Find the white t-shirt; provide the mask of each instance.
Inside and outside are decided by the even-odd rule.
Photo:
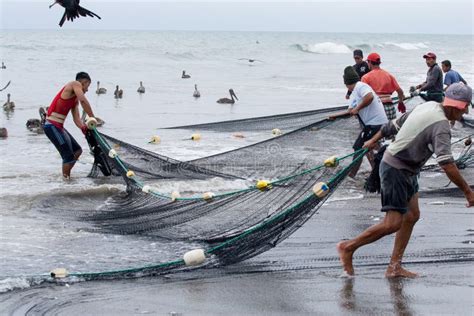
[[[382,125],[387,123],[388,121],[383,105],[380,99],[369,85],[360,81],[356,83],[356,84],[351,94],[349,108],[352,109],[358,106],[362,100],[368,93],[372,93],[374,97],[372,102],[370,104],[359,111],[358,114],[360,118],[365,125]]]

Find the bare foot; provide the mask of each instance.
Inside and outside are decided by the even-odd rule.
[[[349,251],[346,249],[347,243],[347,241],[342,241],[338,243],[336,247],[339,254],[340,259],[344,272],[348,274],[349,276],[353,276],[354,275],[354,271],[353,267],[352,262],[353,251]]]
[[[387,269],[385,276],[388,278],[395,278],[399,277],[410,278],[414,278],[418,277],[418,273],[411,272],[403,268],[402,268],[400,264],[390,264]]]

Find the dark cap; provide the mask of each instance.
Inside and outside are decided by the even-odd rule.
[[[355,57],[359,57],[363,58],[363,54],[362,50],[358,49],[357,49],[353,51],[353,56]]]
[[[357,83],[359,80],[360,82],[360,77],[352,66],[347,66],[344,70],[344,76],[343,74],[344,84],[349,85]]]
[[[431,58],[435,59],[437,58],[436,54],[435,54],[431,52],[426,53],[428,54],[423,55],[423,58]]]

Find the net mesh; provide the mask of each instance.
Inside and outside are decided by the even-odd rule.
[[[345,110],[348,106],[339,106],[330,108],[290,113],[268,116],[252,118],[233,120],[209,123],[170,127],[165,129],[183,129],[207,131],[227,132],[258,131],[272,130],[272,129],[277,128],[283,131],[290,131],[309,125],[314,122],[319,121],[327,117],[331,113]]]
[[[104,134],[98,134],[99,146],[103,147],[103,152],[108,153],[109,149],[115,149],[127,170],[132,170],[140,177],[144,179],[204,179],[214,177],[241,179],[272,178],[296,172],[300,170],[314,166],[322,157],[334,154],[334,150],[345,152],[350,148],[359,131],[359,123],[354,119],[342,119],[334,121],[323,119],[309,125],[276,137],[255,144],[218,154],[185,162],[173,159],[169,157],[137,147]],[[120,170],[122,166],[118,166],[116,160],[108,158],[105,154],[108,163],[114,170]],[[90,174],[94,176],[98,175],[98,170],[96,166]]]

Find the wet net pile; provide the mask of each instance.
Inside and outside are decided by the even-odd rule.
[[[118,234],[140,234],[163,240],[198,243],[207,258],[199,266],[215,266],[235,263],[252,257],[274,247],[294,232],[313,215],[347,175],[351,168],[364,155],[363,151],[353,153],[350,146],[359,130],[358,122],[354,119],[343,119],[331,121],[324,118],[301,128],[259,143],[220,154],[185,162],[179,161],[123,142],[94,130],[88,135],[95,157],[99,156],[97,170],[103,170],[122,176],[127,184],[126,194],[117,196],[98,209],[81,213],[81,220],[91,222],[102,232]],[[167,181],[183,179],[191,182],[215,178],[232,183],[244,179],[248,187],[234,190],[212,192],[212,188],[203,194],[185,196],[173,195],[163,191],[161,184]],[[69,275],[88,279],[94,279],[141,274],[161,274],[173,270],[190,269],[183,258],[175,261],[126,270],[90,273],[73,273]],[[334,155],[335,147],[348,154],[327,158]]]

